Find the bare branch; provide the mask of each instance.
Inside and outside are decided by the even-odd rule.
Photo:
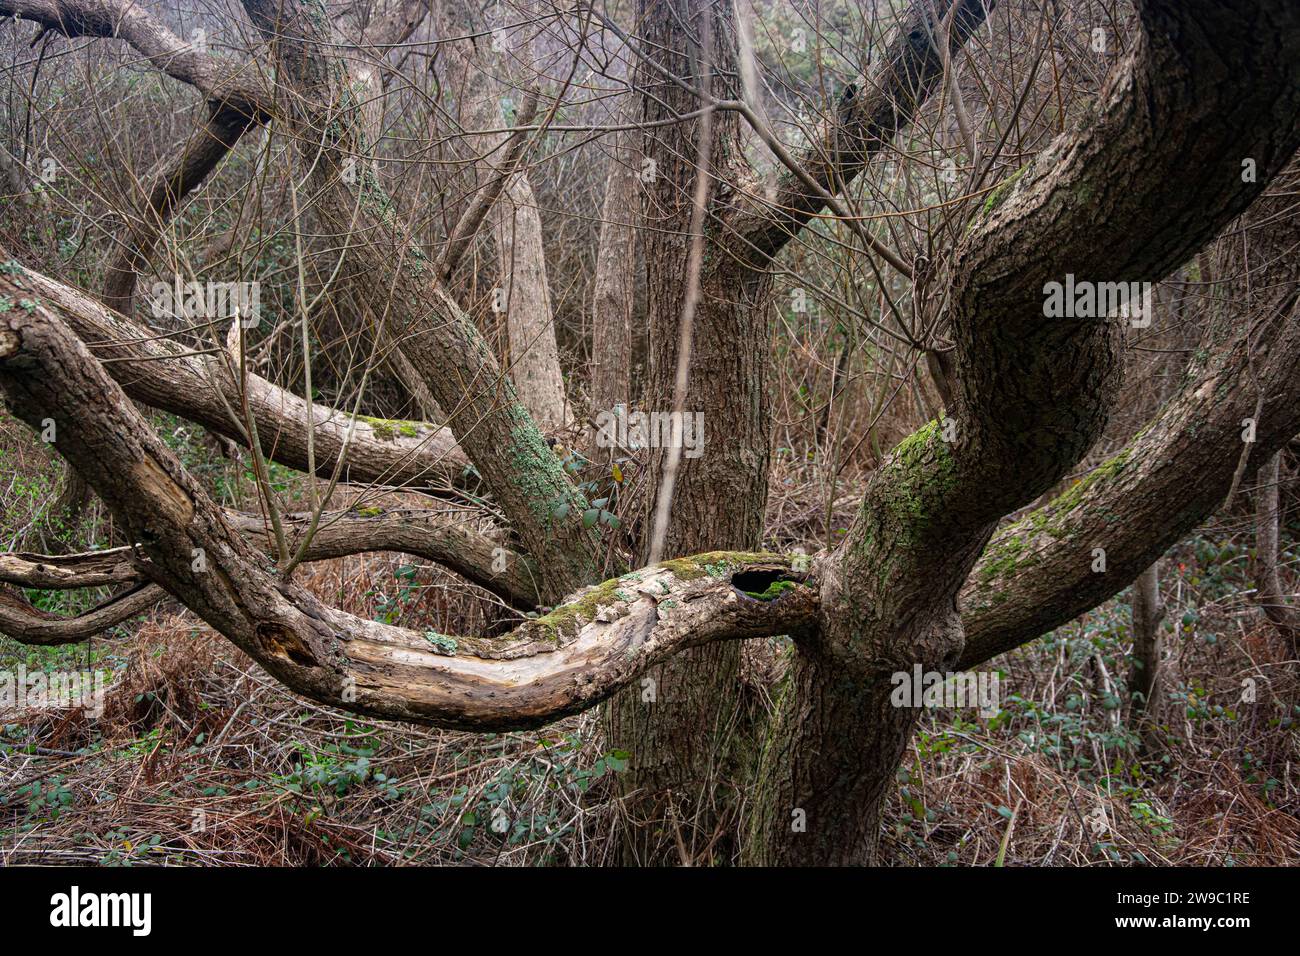
[[[904,15],[898,31],[873,72],[845,90],[835,117],[829,121],[821,139],[797,160],[781,151],[777,154],[788,170],[778,183],[776,198],[763,207],[752,209],[736,227],[746,247],[770,259],[810,220],[831,203],[835,195],[845,189],[910,121],[941,83],[951,52],[959,51],[996,5],[995,0],[914,0]],[[933,38],[944,33],[940,24],[951,15],[951,27],[946,35],[950,53],[941,52]],[[906,275],[911,273],[906,264],[889,260]]]
[[[651,667],[684,649],[712,642],[795,632],[808,625],[817,596],[787,559],[777,555],[720,553],[664,563],[590,589],[548,616],[526,622],[503,639],[465,638],[412,631],[358,618],[326,607],[294,583],[273,577],[250,548],[82,344],[38,299],[29,308],[11,310],[0,318],[0,384],[16,416],[36,428],[49,416],[57,421],[55,447],[81,473],[149,557],[145,573],[290,687],[315,699],[359,713],[466,729],[527,728],[591,707]]]
[[[1124,449],[1088,474],[1073,488],[996,533],[967,582],[961,596],[966,637],[961,667],[973,667],[1065,623],[1116,594],[1218,508],[1232,484],[1244,448],[1248,478],[1300,430],[1300,310],[1300,273],[1294,253],[1300,246],[1300,217],[1295,210],[1295,169],[1282,176],[1225,240],[1231,279],[1200,350],[1198,374]],[[1243,442],[1243,422],[1251,420],[1260,397],[1265,411],[1255,424],[1252,442]],[[1105,548],[1106,572],[1092,571],[1094,547]],[[1253,269],[1244,270],[1240,245],[1248,241]],[[1244,322],[1239,303],[1248,303]],[[1254,352],[1255,375],[1248,373]]]
[[[165,597],[165,591],[156,585],[146,584],[116,595],[92,609],[70,618],[65,618],[37,609],[11,588],[0,585],[0,633],[28,645],[54,646],[81,642],[152,608]]]
[[[161,71],[196,88],[208,98],[221,101],[241,100],[249,105],[270,100],[260,88],[242,75],[238,67],[198,51],[175,35],[141,6],[131,0],[0,0],[0,16],[30,20],[70,38],[79,37],[119,38],[126,41]]]
[[[228,409],[239,404],[239,388],[219,358],[197,353],[117,314],[81,292],[8,261],[0,275],[0,289],[17,300],[36,292],[92,349],[134,400],[180,415],[243,445],[249,439]],[[346,446],[345,479],[435,490],[458,477],[468,465],[449,430],[419,422],[353,418],[345,412],[307,401],[253,374],[247,376],[248,400],[265,453],[273,460],[301,471],[307,468],[305,433],[309,422],[314,422],[317,472],[327,477]]]

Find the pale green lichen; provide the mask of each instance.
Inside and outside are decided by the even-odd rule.
[[[425,630],[424,635],[425,639],[441,653],[448,655],[454,655],[458,647],[458,643],[457,639],[449,635],[443,634],[433,630]]]
[[[594,619],[600,608],[630,603],[636,596],[623,588],[631,580],[644,580],[644,571],[611,579],[591,588],[576,600],[532,621],[527,625],[540,639],[556,642],[575,633],[585,624]],[[656,567],[670,571],[679,582],[689,582],[708,577],[725,578],[736,568],[754,564],[789,564],[789,558],[771,552],[743,552],[719,551],[689,557],[662,561]],[[794,585],[794,581],[779,581],[761,595],[751,595],[769,601]],[[673,588],[662,580],[658,589],[663,594],[670,594]],[[664,601],[662,606],[676,606],[675,602]]]
[[[406,420],[399,420],[376,418],[368,416],[358,416],[359,420],[370,426],[376,438],[385,441],[392,441],[400,437],[419,437],[422,426],[422,423]]]
[[[561,638],[575,633],[585,624],[594,618],[601,606],[612,606],[627,599],[626,593],[619,589],[619,579],[612,579],[594,587],[575,601],[557,608],[548,614],[531,622],[530,629],[540,630],[543,638],[558,643]]]
[[[788,558],[779,554],[767,552],[716,551],[685,558],[670,559],[660,562],[657,566],[671,571],[679,580],[690,581],[705,577],[722,577],[728,574],[731,568],[754,563],[788,563]]]
[[[899,443],[892,452],[887,467],[890,471],[889,480],[884,486],[882,505],[907,539],[917,541],[936,513],[946,505],[948,494],[956,482],[956,463],[948,443],[943,440],[940,421],[932,420]]]
[[[1025,164],[1010,175],[991,190],[986,199],[982,210],[986,216],[992,213],[1005,199],[1009,195],[1012,188],[1029,168],[1029,164]]]
[[[966,228],[968,233],[980,222],[987,219],[994,211],[1007,197],[1015,185],[1028,169],[1030,164],[1028,163],[1021,167],[991,189],[987,195],[979,213],[973,214]]]

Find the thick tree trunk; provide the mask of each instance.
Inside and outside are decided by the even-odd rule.
[[[1223,498],[1223,461],[1260,465],[1242,453],[1241,406],[1257,387],[1276,419],[1262,421],[1254,451],[1269,456],[1295,429],[1295,285],[1259,282],[1265,290],[1243,347],[1212,350],[1193,391],[1073,495],[1058,497],[986,554],[962,615],[956,601],[998,521],[1053,486],[1097,440],[1117,389],[1123,331],[1104,316],[1050,320],[1043,309],[1042,291],[1068,271],[1118,281],[1158,281],[1246,208],[1260,189],[1239,174],[1243,152],[1266,183],[1300,146],[1300,13],[1291,0],[1252,0],[1229,9],[1213,0],[1136,0],[1144,31],[1075,133],[1062,135],[974,220],[950,258],[954,437],[934,421],[902,441],[871,478],[843,548],[819,564],[816,593],[787,561],[766,554],[700,554],[695,560],[664,562],[589,590],[553,613],[523,623],[502,642],[394,628],[325,607],[289,577],[268,567],[55,313],[86,311],[66,293],[15,267],[0,270],[6,299],[33,301],[0,320],[0,382],[16,415],[38,428],[47,415],[58,415],[57,448],[121,518],[132,537],[132,569],[177,597],[292,688],[334,706],[376,716],[491,731],[536,726],[590,706],[680,653],[714,642],[795,634],[797,654],[763,751],[745,858],[759,862],[868,863],[877,860],[881,804],[917,722],[917,710],[893,699],[890,677],[920,665],[927,672],[975,666],[1081,601],[1114,594],[1116,578],[1068,587],[1100,525],[1134,576],[1159,556],[1163,525],[1183,527]],[[600,542],[578,515],[586,505],[473,324],[445,291],[379,184],[341,182],[347,159],[367,153],[347,69],[325,51],[341,48],[314,6],[245,0],[250,17],[269,39],[284,89],[285,125],[299,149],[324,230],[340,238],[370,236],[347,260],[347,280],[392,302],[416,365],[538,568],[543,598],[593,578]],[[742,337],[763,326],[764,274],[719,252],[716,222],[725,221],[734,184],[734,112],[710,115],[708,125],[674,122],[651,128],[667,143],[653,200],[677,238],[662,241],[654,260],[652,321],[669,334],[657,343],[651,402],[678,401],[676,349],[695,294],[695,363],[681,409],[711,415],[705,460],[686,459],[677,492],[684,497],[668,534],[668,549],[760,534],[763,496],[717,505],[740,489],[766,490],[766,405],[760,368],[752,380],[736,381],[765,347]],[[663,842],[681,846],[680,859],[707,859],[727,839],[729,811],[709,795],[721,790],[711,768],[727,770],[744,753],[727,734],[725,655],[684,668],[684,707],[659,683],[653,701],[638,687],[639,706],[673,705],[647,736],[669,756],[635,752],[637,778],[669,786],[652,792],[653,825],[633,835],[648,858],[661,858]],[[699,0],[645,0],[646,50],[712,97],[727,96],[729,7],[705,8]],[[702,174],[713,180],[705,229],[712,241],[699,285],[672,283],[669,267],[691,276],[688,200]],[[1137,534],[1113,517],[1112,494],[1132,493],[1125,514],[1150,518]],[[682,115],[682,87],[663,82],[663,118]],[[664,789],[693,799],[685,834]],[[1199,468],[1210,478],[1153,502]],[[1001,586],[1020,585],[1016,600],[996,601]],[[674,739],[662,731],[673,724],[700,739]],[[706,53],[688,56],[690,36],[702,39]],[[781,582],[770,602],[751,596]],[[1045,553],[1031,571],[1022,552]]]
[[[654,162],[654,180],[645,193],[646,241],[651,347],[647,404],[651,410],[673,410],[682,316],[688,295],[696,294],[685,411],[704,411],[707,437],[704,456],[679,464],[664,554],[690,553],[702,546],[753,547],[762,539],[771,436],[767,384],[768,311],[771,303],[771,260],[826,203],[825,197],[850,182],[911,118],[942,77],[944,60],[933,40],[939,20],[952,13],[948,43],[958,50],[995,4],[971,0],[912,5],[870,77],[851,88],[820,142],[808,152],[801,175],[791,171],[780,180],[774,204],[755,202],[752,172],[742,158],[738,119],[733,111],[716,112],[709,119],[646,129],[645,155]],[[742,787],[753,775],[761,715],[745,704],[739,687],[739,649],[718,647],[675,659],[654,677],[673,705],[649,709],[625,695],[615,702],[614,741],[634,753],[633,785],[653,793],[675,788],[680,795],[687,780],[713,780],[718,769],[730,770]],[[645,49],[656,64],[719,100],[739,98],[732,5],[708,6],[696,0],[642,0],[639,10]],[[688,288],[691,214],[703,128],[708,128],[710,190],[704,229],[708,241],[698,290]],[[643,64],[640,81],[646,121],[659,122],[699,108],[700,100]],[[704,815],[704,829],[726,830],[733,821]],[[710,730],[730,736],[701,747],[700,734]],[[664,475],[655,469],[649,503],[652,509]],[[638,751],[643,760],[653,746],[653,767],[636,764]],[[714,800],[714,786],[701,790],[706,800]],[[704,80],[705,63],[714,73]]]
[[[876,862],[882,808],[920,712],[891,707],[888,680],[858,684],[833,663],[800,656],[787,678],[772,731],[761,758],[761,795],[748,823],[743,861],[757,865],[858,865]]]
[[[614,138],[615,150],[610,162],[599,237],[592,309],[591,402],[594,413],[608,411],[630,400],[632,317],[634,298],[637,184],[639,150],[633,147],[631,135],[620,133]]]
[[[1064,134],[1038,158],[989,218],[977,219],[953,256],[952,324],[955,342],[954,439],[948,443],[933,422],[901,443],[872,477],[859,513],[839,552],[822,564],[821,630],[804,642],[763,760],[746,857],[759,863],[875,862],[881,803],[917,722],[914,708],[894,705],[889,692],[891,674],[954,670],[963,656],[965,637],[956,598],[999,518],[1046,491],[1099,437],[1121,373],[1122,326],[1114,321],[1043,320],[1046,282],[1067,272],[1154,282],[1194,252],[1258,194],[1239,178],[1197,160],[1198,152],[1217,157],[1263,154],[1273,176],[1295,153],[1300,131],[1294,120],[1273,131],[1277,96],[1296,99],[1291,56],[1300,37],[1300,17],[1283,2],[1256,4],[1248,21],[1206,0],[1176,5],[1151,0],[1138,4],[1144,36],[1076,134]],[[1260,54],[1256,70],[1229,88],[1214,74],[1227,46]],[[1132,169],[1126,190],[1115,190],[1115,169]],[[1116,233],[1120,223],[1161,223],[1159,227]],[[802,809],[803,832],[791,828],[791,816]]]
[[[767,315],[771,284],[769,276],[731,261],[718,250],[720,217],[727,213],[731,185],[741,176],[739,117],[724,111],[709,119],[646,128],[643,154],[655,165],[643,192],[650,344],[646,411],[675,412],[683,321],[690,322],[689,378],[680,411],[704,416],[704,449],[699,457],[680,456],[662,554],[669,556],[716,548],[754,549],[760,544],[767,491],[770,428],[767,393]],[[648,675],[654,699],[636,689],[616,697],[609,709],[611,744],[632,754],[625,785],[638,796],[628,811],[636,824],[627,835],[625,860],[642,862],[692,862],[709,846],[709,859],[724,859],[733,851],[736,796],[748,772],[744,758],[753,732],[740,687],[740,648],[716,646],[684,653]],[[735,70],[732,6],[695,0],[642,0],[638,11],[644,50],[663,68],[708,88],[715,97],[728,98]],[[668,82],[653,67],[642,65],[637,85],[644,90],[643,119],[653,124],[699,108],[697,97]],[[698,288],[690,287],[693,216],[698,175],[710,176],[703,227],[705,244]],[[653,535],[653,516],[663,484],[668,449],[653,449],[646,528]],[[707,168],[696,168],[707,155]]]

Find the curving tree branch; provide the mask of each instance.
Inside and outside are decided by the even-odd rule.
[[[62,617],[36,608],[11,588],[0,586],[0,633],[27,645],[56,646],[82,642],[156,606],[167,595],[163,589],[153,584],[143,584],[113,596],[92,609],[71,617]]]
[[[56,420],[55,445],[121,521],[148,559],[141,570],[290,687],[312,698],[362,714],[467,729],[488,730],[537,726],[596,704],[648,668],[687,648],[715,641],[788,633],[807,621],[816,594],[786,559],[776,555],[720,553],[666,562],[589,589],[545,617],[529,621],[501,639],[467,638],[418,632],[366,620],[326,607],[294,583],[275,576],[134,408],[82,343],[36,298],[27,307],[0,313],[0,385],[15,415],[37,429],[47,417]]]
[[[147,261],[167,220],[179,209],[185,198],[200,186],[230,152],[246,131],[269,120],[269,114],[252,105],[233,105],[228,101],[210,105],[207,117],[181,148],[179,156],[163,158],[154,174],[146,212],[128,223],[128,231],[108,269],[102,298],[110,308],[127,316],[132,314],[134,293],[140,271]]]
[[[907,8],[896,34],[879,58],[878,66],[844,91],[835,116],[827,122],[820,139],[801,155],[778,181],[776,197],[749,211],[735,224],[740,254],[773,258],[812,219],[827,207],[827,198],[845,190],[910,121],[941,84],[952,54],[957,53],[997,5],[997,0],[917,0]],[[940,44],[947,43],[949,52],[946,56]]]
[[[16,300],[35,293],[92,349],[133,400],[182,416],[243,445],[249,443],[242,424],[229,411],[240,404],[239,386],[219,357],[187,348],[123,317],[81,292],[8,260],[0,270],[0,291]],[[340,455],[345,455],[344,480],[436,491],[456,480],[469,464],[449,430],[420,422],[383,420],[353,416],[325,405],[312,404],[252,373],[246,377],[248,404],[267,458],[304,472],[308,467],[305,435],[310,421],[314,425],[317,474],[329,478]]]
[[[1296,200],[1300,165],[1294,162],[1220,242],[1219,274],[1227,276],[1189,378],[1182,390],[1129,444],[1065,493],[997,531],[961,593],[966,640],[959,667],[973,667],[1065,623],[1122,590],[1165,551],[1212,514],[1238,478],[1236,471],[1246,450],[1244,478],[1251,478],[1273,453],[1300,432],[1300,280],[1300,206]],[[1105,548],[1106,572],[1094,574],[1092,548]],[[1261,398],[1264,411],[1252,429],[1247,427]]]
[[[916,713],[891,704],[888,674],[916,666],[945,672],[961,661],[966,638],[956,599],[999,519],[1047,491],[1097,441],[1119,386],[1123,325],[1110,315],[1049,318],[1044,307],[1047,284],[1073,274],[1092,282],[1155,282],[1197,251],[1246,208],[1300,147],[1300,8],[1288,0],[1261,0],[1229,6],[1211,0],[1138,0],[1142,34],[1076,132],[1062,135],[1029,165],[985,218],[977,219],[954,254],[949,315],[956,348],[951,432],[936,421],[903,441],[870,480],[857,518],[822,574],[821,627],[815,648],[795,660],[792,703],[780,716],[765,773],[775,777],[754,820],[763,863],[871,859],[889,768],[896,767],[915,726]],[[803,807],[827,839],[792,839],[779,817],[791,806]],[[830,738],[849,742],[826,755],[819,744]],[[1241,175],[1245,158],[1253,159],[1259,177]]]
[[[404,350],[449,419],[450,426],[526,549],[538,562],[544,591],[552,600],[594,579],[600,559],[599,533],[582,522],[586,503],[481,333],[448,292],[384,189],[372,175],[350,184],[342,173],[352,158],[367,153],[365,118],[350,91],[347,64],[329,53],[339,45],[334,30],[297,4],[265,0],[244,0],[250,19],[272,42],[281,78],[297,104],[288,121],[299,148],[298,160],[315,195],[314,208],[322,231],[347,252],[339,280],[370,301],[387,303],[389,324],[402,330]]]
[[[93,37],[124,40],[160,71],[195,88],[212,101],[240,101],[249,105],[269,102],[270,98],[265,90],[250,78],[239,64],[230,63],[198,50],[178,37],[139,4],[128,0],[0,0],[0,16],[31,21],[70,38]]]

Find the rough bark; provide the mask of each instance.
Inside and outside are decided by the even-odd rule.
[[[0,387],[16,416],[37,430],[48,416],[57,421],[55,447],[81,472],[148,558],[141,569],[151,582],[169,591],[286,685],[316,700],[360,714],[470,730],[529,729],[592,706],[668,656],[704,643],[783,633],[806,616],[817,592],[779,555],[718,552],[647,568],[585,591],[544,618],[529,620],[502,638],[461,637],[396,628],[327,608],[295,583],[266,570],[260,555],[238,533],[77,338],[35,299],[31,308],[0,314]],[[751,582],[783,585],[772,600],[749,595]]]
[[[244,377],[247,402],[262,448],[268,458],[298,470],[308,470],[306,435],[309,421],[314,423],[317,474],[328,478],[342,454],[346,461],[342,474],[345,480],[434,490],[449,488],[469,463],[449,430],[422,422],[356,417],[326,405],[310,403],[252,373]],[[92,349],[132,399],[188,419],[246,447],[249,440],[243,417],[234,411],[241,406],[241,388],[224,357],[203,352],[163,337],[107,308],[85,294],[7,260],[3,268],[48,304]],[[6,291],[22,296],[18,287]]]
[[[771,280],[765,271],[741,269],[722,257],[716,243],[733,188],[744,175],[738,115],[724,111],[709,118],[646,128],[642,146],[644,156],[654,163],[653,176],[642,189],[650,344],[645,408],[653,412],[677,411],[677,380],[683,321],[690,321],[689,378],[680,411],[704,414],[704,455],[680,459],[662,554],[687,554],[711,547],[752,549],[760,545],[767,490],[770,432],[767,386],[767,309]],[[739,770],[732,753],[745,735],[738,645],[712,647],[681,656],[652,674],[654,700],[630,691],[613,701],[607,717],[612,744],[632,755],[623,786],[638,796],[628,812],[636,824],[625,833],[624,860],[646,863],[680,860],[673,820],[686,829],[681,840],[690,855],[714,841],[716,830],[733,828]],[[698,97],[663,77],[663,71],[725,99],[736,70],[732,5],[686,0],[642,0],[638,7],[639,41],[645,60],[638,68],[636,87],[642,91],[642,120],[652,124],[699,109]],[[707,243],[697,288],[689,284],[696,187],[699,175],[710,179],[703,228]],[[654,449],[646,504],[652,516],[664,481],[665,449]],[[701,155],[707,155],[707,167],[697,168]],[[690,299],[693,319],[685,316]]]
[[[634,299],[637,185],[640,152],[633,147],[631,135],[619,134],[614,139],[614,151],[609,164],[598,245],[592,309],[591,382],[591,405],[596,412],[607,411],[630,400],[632,329],[632,314]]]
[[[1181,534],[1300,428],[1294,369],[1300,346],[1294,282],[1259,282],[1243,332],[1222,315],[1191,387],[1085,484],[1001,532],[994,542],[1017,540],[1015,555],[985,545],[998,521],[1057,482],[1100,434],[1117,383],[1122,331],[1109,319],[1044,319],[1041,288],[1066,272],[1113,281],[1153,281],[1190,255],[1251,201],[1260,186],[1241,181],[1240,159],[1253,158],[1265,184],[1300,144],[1300,14],[1289,0],[1255,0],[1228,11],[1210,0],[1138,2],[1143,32],[1078,133],[1061,136],[968,231],[951,264],[954,442],[933,423],[901,443],[872,478],[845,545],[805,581],[784,558],[725,552],[664,563],[598,586],[499,640],[421,634],[332,611],[274,570],[170,453],[83,343],[56,316],[71,309],[59,287],[12,266],[0,270],[0,384],[16,415],[31,425],[58,420],[56,448],[92,485],[144,555],[135,572],[177,597],[286,684],[310,697],[357,712],[469,729],[527,728],[590,706],[661,664],[703,646],[772,634],[794,634],[798,651],[764,752],[745,858],[761,862],[857,863],[874,860],[881,802],[917,719],[888,700],[892,672],[972,666],[1117,592]],[[269,38],[285,90],[284,109],[325,228],[338,240],[360,233],[374,240],[350,251],[348,282],[394,301],[415,363],[542,572],[541,596],[591,579],[596,542],[578,526],[581,502],[483,339],[447,295],[374,179],[346,189],[338,174],[347,156],[365,155],[364,125],[344,67],[325,53],[335,36],[315,10],[247,0],[250,15]],[[685,669],[691,696],[680,726],[716,736],[686,743],[677,769],[726,765],[726,742],[700,714],[726,712],[707,694],[726,664]],[[735,262],[722,257],[704,271],[696,337],[760,325],[737,307],[737,289],[709,286]],[[742,383],[755,409],[740,409],[718,389],[737,365],[730,359],[691,377],[691,388],[762,430],[763,388]],[[727,120],[710,133],[718,137],[708,230],[728,216]],[[709,38],[730,14],[662,4],[659,19]],[[675,40],[652,46],[676,74],[713,86],[726,78],[702,74]],[[113,573],[106,565],[51,562],[14,572],[56,580]],[[747,502],[712,516],[717,533],[748,533]],[[659,212],[680,216],[696,172],[667,168],[680,190]],[[1083,570],[1097,530],[1105,531],[1111,575]],[[1241,417],[1264,406],[1250,454],[1241,454]],[[684,300],[660,273],[661,322]],[[695,157],[691,123],[665,127]],[[663,260],[685,262],[687,236]],[[196,547],[208,554],[206,571],[194,567]],[[690,495],[725,493],[703,482]],[[749,472],[750,458],[727,466]],[[808,828],[790,826],[796,810]]]
[[[701,119],[646,129],[643,151],[656,164],[654,180],[643,190],[650,340],[646,407],[658,411],[674,411],[682,319],[689,299],[694,297],[688,384],[682,409],[705,413],[706,453],[678,464],[664,553],[691,553],[705,546],[756,547],[763,536],[771,437],[767,371],[772,258],[826,202],[826,196],[844,188],[914,115],[941,80],[943,59],[930,40],[952,3],[914,3],[877,69],[852,91],[820,143],[805,156],[806,169],[783,178],[775,203],[757,203],[752,197],[763,194],[742,156],[738,111],[723,110]],[[714,797],[715,780],[750,776],[755,714],[747,713],[741,698],[738,648],[723,645],[675,659],[655,675],[661,702],[650,708],[627,694],[611,707],[611,733],[617,745],[633,754],[628,786],[656,795],[676,789],[679,797],[706,806],[735,799],[731,794]],[[654,124],[698,109],[702,104],[739,99],[733,5],[684,0],[642,0],[638,8],[642,61],[636,85],[643,91],[643,120]],[[705,220],[706,252],[697,289],[688,284],[695,177],[705,174],[711,180]],[[983,19],[992,4],[963,1],[948,40],[956,50]],[[666,834],[642,828],[632,852],[640,860],[663,856]],[[664,479],[661,455],[655,455],[648,501],[653,508]],[[717,811],[700,815],[706,842],[720,825]],[[709,134],[707,171],[697,170],[705,128]],[[703,791],[687,781],[711,781]],[[652,806],[651,819],[665,815]]]
[[[1212,513],[1232,487],[1245,449],[1243,480],[1251,480],[1262,463],[1300,431],[1300,324],[1297,320],[1300,272],[1294,252],[1300,243],[1300,219],[1293,206],[1298,173],[1293,163],[1221,242],[1215,274],[1227,277],[1182,389],[1124,448],[1087,474],[1071,490],[998,530],[962,591],[961,602],[966,640],[959,667],[969,669],[1071,620],[1115,594]],[[1251,444],[1243,443],[1244,421],[1253,417],[1261,392],[1266,403]],[[1092,572],[1092,548],[1105,547],[1107,571],[1102,575]]]
[[[1045,284],[1073,273],[1108,281],[1157,281],[1201,247],[1258,195],[1259,185],[1241,181],[1241,156],[1255,157],[1265,181],[1280,171],[1300,143],[1296,112],[1300,91],[1300,10],[1284,2],[1258,2],[1229,11],[1212,2],[1138,2],[1143,30],[1133,51],[1111,77],[1079,132],[1062,135],[1030,165],[1005,198],[967,232],[953,259],[950,316],[955,344],[954,442],[944,442],[935,422],[903,442],[873,477],[845,543],[823,573],[820,636],[796,661],[790,684],[797,692],[780,717],[762,777],[764,784],[748,850],[763,863],[870,862],[875,858],[882,789],[909,742],[918,712],[890,704],[888,676],[920,664],[925,671],[951,671],[962,657],[964,640],[956,597],[999,518],[1048,490],[1098,438],[1118,382],[1122,326],[1112,318],[1045,319]],[[807,833],[795,833],[784,825],[795,807],[807,810]]]

